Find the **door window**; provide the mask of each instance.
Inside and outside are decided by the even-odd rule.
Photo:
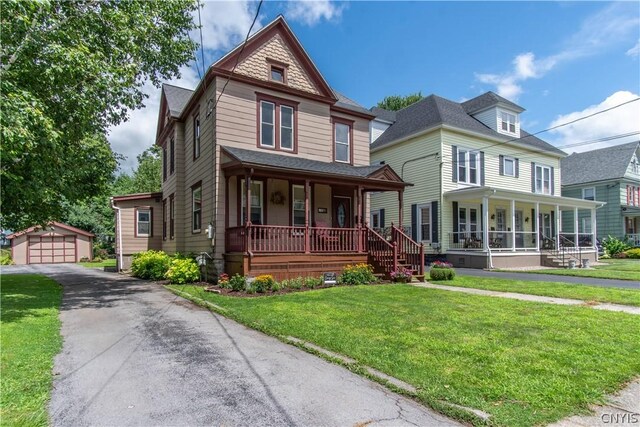
[[[251,197],[250,220],[252,224],[259,225],[263,224],[263,181],[251,181]],[[241,219],[244,223],[246,219],[246,192],[244,180],[241,180],[242,194],[242,206]]]

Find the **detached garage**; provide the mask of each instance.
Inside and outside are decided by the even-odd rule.
[[[92,259],[93,234],[59,222],[52,222],[48,227],[34,227],[12,234],[7,237],[11,242],[12,258],[15,264],[39,264],[62,263],[76,263],[82,258]]]

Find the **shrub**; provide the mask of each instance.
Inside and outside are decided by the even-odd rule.
[[[234,276],[229,279],[229,284],[230,288],[234,291],[242,291],[246,290],[246,278],[236,273]]]
[[[11,256],[9,253],[2,253],[0,256],[0,265],[12,265],[13,263]]]
[[[453,268],[441,267],[432,268],[430,270],[430,276],[431,280],[439,281],[446,280],[453,280],[455,277],[455,271]]]
[[[225,273],[221,273],[218,278],[218,285],[223,288],[230,288],[229,277],[229,275]]]
[[[624,252],[626,253],[627,258],[636,259],[640,259],[640,248],[633,248],[635,249],[630,249]]]
[[[103,261],[104,260],[100,257],[94,257],[93,260],[90,261],[94,263],[99,263]]]
[[[443,261],[435,261],[431,264],[431,268],[452,268],[453,266],[451,263]]]
[[[620,253],[625,251],[631,247],[626,241],[620,240],[615,237],[609,236],[603,240],[602,244],[605,254],[614,257]]]
[[[80,258],[79,262],[83,263],[87,263],[92,261],[87,257],[83,257],[81,258]]]
[[[148,250],[150,251],[140,252],[133,255],[133,260],[131,266],[132,276],[144,279],[157,280],[163,279],[170,266],[171,257],[162,251]]]
[[[315,277],[306,277],[304,280],[305,287],[312,289],[322,285],[323,281],[323,279]]]
[[[396,282],[409,282],[413,273],[413,270],[405,268],[406,267],[398,267],[396,270],[391,272],[390,275],[392,280]]]
[[[269,275],[258,275],[252,283],[252,287],[259,293],[263,293],[272,289],[275,282],[273,276]]]
[[[94,254],[94,259],[96,258],[107,259],[109,255],[109,253],[107,249],[95,246],[94,245],[93,256]]]
[[[168,270],[164,276],[173,284],[180,284],[191,283],[199,280],[200,276],[200,271],[196,262],[189,258],[182,259],[173,259]]]
[[[362,264],[351,265],[347,265],[343,271],[340,277],[340,282],[347,285],[363,285],[373,283],[377,280],[373,273],[373,267],[368,264],[360,263]]]

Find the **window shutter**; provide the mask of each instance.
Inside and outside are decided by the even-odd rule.
[[[454,182],[458,182],[458,151],[457,146],[452,146],[452,181]]]
[[[504,157],[503,155],[499,155],[499,175],[503,176],[504,174]]]
[[[551,195],[555,195],[555,191],[554,176],[554,168],[552,167],[550,167],[550,181]]]
[[[459,242],[458,235],[459,227],[458,206],[458,202],[452,202],[453,218],[453,243],[457,243]]]
[[[379,214],[379,224],[381,229],[384,229],[385,225],[385,209],[380,209]]]
[[[483,186],[485,185],[485,156],[483,151],[481,151],[480,154],[480,185]]]
[[[534,193],[536,192],[535,181],[535,172],[536,166],[535,162],[532,162],[531,165],[531,192]]]
[[[517,157],[515,160],[515,177],[518,178],[519,178],[519,160]]]
[[[411,236],[414,241],[417,241],[417,204],[412,204],[411,207]]]
[[[551,228],[552,236],[546,236],[549,237],[555,237],[557,233],[556,232],[556,227],[557,225],[555,219],[555,210],[551,210],[551,215],[550,213],[551,221]]]
[[[432,234],[431,239],[432,243],[436,243],[439,242],[438,223],[438,201],[432,201],[431,206],[431,212]]]
[[[536,222],[537,220],[536,215],[535,208],[532,208],[531,211],[531,226],[532,232],[536,232]]]

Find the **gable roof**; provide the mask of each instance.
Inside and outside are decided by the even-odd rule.
[[[172,117],[178,118],[182,113],[194,91],[189,89],[165,83],[162,86],[162,90],[165,96],[169,111]]]
[[[489,91],[479,96],[471,99],[462,103],[463,107],[468,114],[472,114],[492,107],[498,105],[502,105],[518,112],[523,112],[525,109],[501,96],[491,91]]]
[[[567,154],[552,145],[522,130],[520,139],[514,139],[499,133],[493,130],[475,118],[469,115],[462,104],[432,94],[413,104],[396,112],[396,121],[371,145],[371,149],[377,149],[393,142],[436,126],[445,125],[503,140],[515,146],[544,151],[563,157]]]
[[[640,142],[633,142],[579,153],[574,153],[561,160],[561,177],[562,185],[569,185],[623,178],[626,172],[633,155],[640,146]]]
[[[82,235],[89,237],[94,237],[94,234],[74,227],[66,224],[55,221],[48,223],[48,227],[53,228],[60,228]],[[23,230],[10,234],[5,238],[12,239],[20,236],[26,234],[36,231],[42,230],[42,226],[33,226]]]

